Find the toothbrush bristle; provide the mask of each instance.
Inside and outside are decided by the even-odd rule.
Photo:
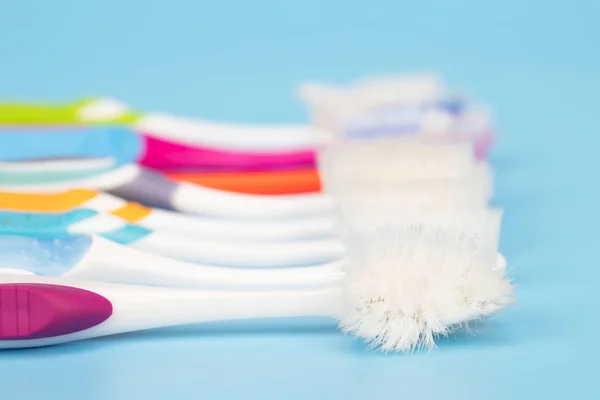
[[[363,182],[392,183],[412,179],[456,178],[472,175],[477,165],[472,152],[472,146],[466,143],[454,144],[438,144],[432,145],[423,143],[419,140],[406,139],[382,140],[364,142],[332,143],[319,154],[319,167],[322,172],[323,185],[327,191],[331,185],[338,185],[348,182]]]
[[[503,260],[498,260],[494,235],[472,235],[459,230],[425,226],[388,224],[366,231],[349,229],[345,237],[349,252],[346,313],[340,324],[342,330],[362,338],[370,345],[383,351],[407,352],[422,348],[434,348],[436,338],[446,335],[470,322],[493,314],[511,302],[512,285],[504,275]]]
[[[394,184],[381,184],[377,182],[344,183],[340,182],[330,186],[330,192],[336,195],[338,209],[344,214],[370,213],[372,209],[380,213],[394,213],[398,211],[419,210],[470,209],[480,209],[486,207],[493,194],[493,178],[489,175],[477,177],[402,181]]]
[[[449,230],[460,230],[471,235],[480,235],[492,245],[498,243],[501,229],[503,210],[498,208],[464,209],[424,209],[398,210],[394,212],[385,212],[375,208],[354,213],[344,213],[341,217],[344,227],[367,232],[370,231],[374,232],[381,228],[392,224],[397,226],[414,227],[441,228]]]

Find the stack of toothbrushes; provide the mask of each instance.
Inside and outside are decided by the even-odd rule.
[[[0,153],[0,216],[3,222],[0,234],[0,347],[26,347],[53,344],[135,330],[197,322],[237,318],[308,316],[324,316],[339,319],[341,328],[386,351],[405,351],[434,344],[435,338],[469,322],[495,313],[510,301],[511,286],[505,275],[505,260],[497,251],[501,211],[487,207],[493,190],[491,169],[473,149],[482,132],[458,127],[462,122],[447,122],[446,128],[430,128],[431,115],[406,118],[407,108],[449,110],[461,117],[462,113],[438,92],[432,94],[423,77],[368,82],[346,90],[312,86],[306,95],[317,127],[255,128],[242,132],[240,127],[195,122],[162,115],[136,115],[115,101],[95,100],[63,107],[13,105],[5,108],[0,118],[6,125],[0,134],[1,147],[12,150]],[[268,146],[270,161],[290,158],[291,151],[311,154],[288,164],[306,167],[317,161],[323,183],[323,193],[271,196],[234,193],[186,182],[177,182],[145,167],[164,168],[168,165],[236,169],[239,177],[260,163],[240,156],[241,151],[264,151]],[[219,151],[197,152],[200,145],[219,147]],[[286,190],[273,188],[264,192],[282,193]]]

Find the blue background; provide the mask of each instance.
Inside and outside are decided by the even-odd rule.
[[[502,137],[491,159],[497,169],[497,202],[507,208],[501,247],[511,264],[517,288],[517,304],[499,315],[469,340],[445,339],[435,351],[387,357],[366,351],[360,343],[338,333],[330,323],[315,320],[245,324],[219,324],[124,336],[60,347],[0,353],[0,396],[2,400],[27,399],[42,396],[48,399],[378,399],[531,399],[598,398],[597,388],[599,309],[599,169],[600,7],[597,1],[510,0],[487,2],[478,0],[438,1],[253,1],[13,0],[0,4],[0,95],[7,99],[71,100],[84,95],[110,95],[143,109],[157,109],[185,115],[245,122],[307,121],[305,111],[294,95],[294,85],[305,78],[344,83],[371,73],[437,70],[452,84],[487,102],[494,108]]]

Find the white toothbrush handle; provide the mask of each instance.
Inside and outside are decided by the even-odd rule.
[[[0,334],[0,348],[36,347],[147,329],[223,320],[288,317],[326,317],[337,318],[341,310],[342,294],[340,287],[332,287],[324,289],[277,291],[207,291],[123,285],[89,281],[9,275],[1,275],[0,280],[0,319],[9,320]]]
[[[105,173],[82,179],[76,179],[64,181],[48,182],[32,184],[0,186],[0,190],[6,191],[33,192],[55,192],[69,190],[76,188],[98,189],[101,190],[112,188],[134,180],[138,177],[141,171],[139,166],[132,164],[128,164],[121,167],[113,169]]]
[[[345,248],[340,240],[334,238],[309,241],[295,242],[250,243],[238,242],[209,241],[192,238],[183,234],[174,234],[155,230],[153,233],[135,241],[130,246],[143,251],[183,261],[233,267],[243,267],[262,268],[316,265],[338,260],[344,256]]]
[[[251,151],[255,152],[294,151],[311,149],[318,145],[322,142],[320,130],[309,125],[240,125],[177,117],[159,113],[148,113],[135,123],[136,129],[148,135],[171,141],[188,144],[193,146],[212,147],[226,149],[232,151]]]
[[[132,179],[107,189],[113,194],[131,201],[136,201],[148,206],[213,217],[241,218],[246,219],[269,218],[291,218],[328,214],[334,211],[334,201],[328,196],[320,194],[274,196],[241,194],[214,189],[188,183],[179,183],[168,179],[159,173],[144,169],[139,169],[139,173]]]
[[[153,209],[151,213],[137,223],[151,229],[166,230],[174,232],[185,232],[201,238],[220,239],[226,239],[230,241],[242,240],[247,241],[274,241],[301,240],[335,236],[335,224],[333,218],[329,216],[322,216],[307,218],[302,218],[280,221],[243,221],[232,219],[224,219],[204,218],[200,216],[178,213],[157,209]]]
[[[77,265],[62,276],[74,278],[135,284],[196,288],[282,288],[329,285],[338,283],[343,276],[342,270],[343,261],[310,267],[259,269],[228,268],[186,263],[151,254],[118,244],[94,235],[92,244],[85,256]]]
[[[193,214],[208,215],[218,217],[255,219],[260,218],[293,218],[328,214],[334,211],[334,202],[329,196],[322,194],[272,196],[250,195],[221,191],[186,183],[182,183],[173,193],[171,198],[172,204],[177,210]]]

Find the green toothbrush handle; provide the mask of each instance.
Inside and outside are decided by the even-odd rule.
[[[126,111],[112,115],[105,115],[94,118],[86,118],[85,111],[100,104],[104,100],[92,98],[94,99],[85,99],[74,103],[58,104],[28,103],[0,103],[0,124],[5,125],[71,125],[97,123],[115,123],[130,124],[136,120],[138,116],[128,111]]]

